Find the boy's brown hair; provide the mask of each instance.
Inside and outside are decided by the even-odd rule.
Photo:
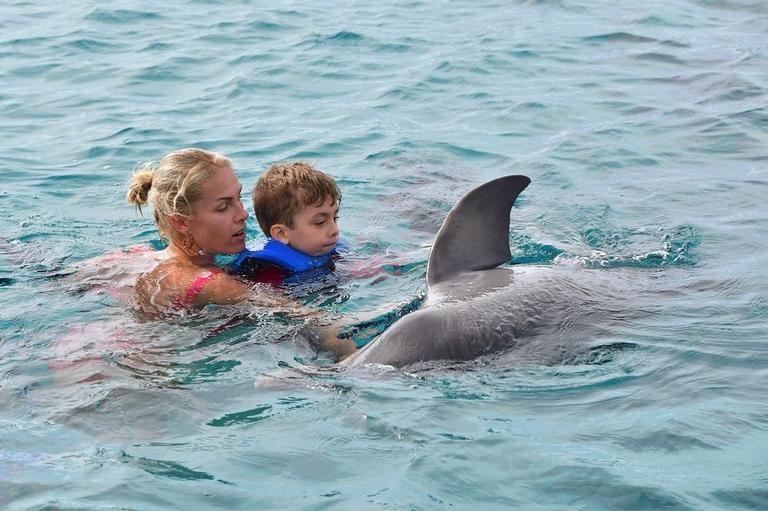
[[[294,217],[303,208],[310,205],[321,205],[330,199],[337,203],[341,201],[341,192],[334,178],[316,169],[306,162],[291,162],[272,165],[258,180],[252,191],[253,206],[260,227],[266,236],[270,236],[270,228],[276,224],[284,224],[290,228],[294,229]]]

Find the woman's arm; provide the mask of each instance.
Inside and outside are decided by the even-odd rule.
[[[257,286],[250,285],[224,272],[220,272],[205,285],[198,296],[199,304],[215,303],[224,305],[247,302],[266,309],[292,317],[307,320],[308,324],[303,332],[318,350],[334,352],[338,362],[355,352],[356,346],[352,340],[338,338],[338,327],[328,315],[320,311],[309,309],[294,301],[278,294],[268,286]]]

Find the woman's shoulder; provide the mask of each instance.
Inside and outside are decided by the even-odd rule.
[[[159,311],[171,305],[177,298],[183,294],[188,286],[197,276],[202,268],[180,261],[176,258],[169,258],[158,262],[137,277],[136,284],[136,293],[139,304]]]
[[[163,308],[180,309],[192,307],[201,307],[210,303],[222,304],[238,302],[246,298],[249,290],[247,285],[218,268],[213,266],[201,266],[172,258],[161,262],[140,277],[137,283],[137,294],[144,303],[151,304],[155,308]]]

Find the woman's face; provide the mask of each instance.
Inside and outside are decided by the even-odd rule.
[[[194,214],[186,221],[189,231],[198,247],[210,254],[237,254],[245,248],[245,228],[246,220],[249,216],[240,199],[242,186],[230,165],[219,168],[201,187],[202,197],[194,206]]]

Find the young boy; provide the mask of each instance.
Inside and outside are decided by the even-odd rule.
[[[330,266],[339,242],[339,231],[337,223],[341,193],[334,179],[303,161],[272,165],[259,179],[252,192],[254,210],[261,229],[269,239],[261,250],[243,252],[230,267],[235,272],[261,282],[279,283],[291,275]]]
[[[259,178],[252,192],[253,203],[258,222],[268,241],[260,250],[246,250],[229,266],[233,271],[257,281],[279,284],[290,275],[319,269],[331,265],[339,239],[339,230],[337,224],[341,193],[334,179],[328,175],[303,162],[294,162],[273,165]],[[315,346],[324,351],[333,351],[341,360],[356,350],[354,341],[336,338],[336,330],[332,328],[320,335],[308,328],[304,333]]]

